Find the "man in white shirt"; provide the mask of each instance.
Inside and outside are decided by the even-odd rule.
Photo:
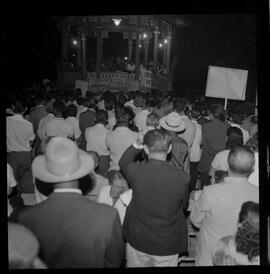
[[[82,113],[88,110],[88,106],[89,104],[87,99],[82,97],[79,97],[77,100],[78,107],[77,108],[77,113],[76,118],[79,119],[81,113]]]
[[[87,151],[93,151],[97,152],[99,156],[104,155],[108,156],[109,155],[109,151],[108,150],[105,142],[107,133],[111,132],[105,127],[108,121],[108,113],[104,110],[97,110],[95,118],[96,122],[95,126],[91,127],[87,127],[85,133],[85,138],[87,143],[86,148]]]
[[[124,151],[138,139],[138,133],[130,130],[128,127],[132,119],[130,111],[125,108],[118,112],[116,118],[117,122],[117,126],[115,130],[111,132],[108,133],[106,137],[106,145],[110,152],[110,170],[119,170],[119,166],[118,163]]]
[[[151,113],[152,113],[155,106],[155,102],[152,100],[147,100],[145,104],[145,106],[143,110],[137,113],[134,119],[135,124],[137,127],[139,132],[141,132],[147,129],[146,120],[147,120],[147,116]]]
[[[196,131],[193,143],[191,147],[189,152],[190,156],[190,173],[191,179],[189,185],[189,190],[191,191],[195,189],[198,176],[198,172],[197,168],[200,160],[201,154],[202,148],[201,150],[202,140],[202,131],[201,126],[197,121],[201,114],[199,110],[200,109],[192,109],[191,114],[191,121],[195,124],[196,128]]]
[[[81,135],[81,132],[79,126],[79,120],[76,118],[77,108],[75,105],[72,104],[68,106],[66,112],[66,118],[65,120],[72,126],[74,133],[74,139],[75,139],[77,143],[79,143],[79,139]]]
[[[69,138],[74,139],[74,132],[73,128],[63,117],[63,112],[65,107],[63,103],[59,101],[57,101],[53,104],[53,108],[55,115],[51,120],[47,122],[45,129],[45,133],[46,137],[52,137],[57,136]]]
[[[23,118],[24,108],[22,104],[18,102],[14,110],[15,115],[6,117],[6,129],[7,151],[7,162],[9,163],[13,170],[15,178],[18,184],[18,192],[19,198],[22,193],[30,193],[34,191],[32,180],[31,166],[32,160],[32,147],[35,137],[32,123]]]
[[[185,115],[185,111],[184,113],[186,103],[185,102],[183,99],[178,98],[174,101],[173,105],[174,111],[175,111],[180,115],[184,122],[186,126],[186,130],[182,133],[178,135],[183,138],[188,144],[189,148],[192,146],[195,136],[196,132],[196,125],[190,120],[188,116]]]

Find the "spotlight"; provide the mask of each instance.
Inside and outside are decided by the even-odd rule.
[[[128,60],[128,57],[124,57],[124,60]]]
[[[162,43],[160,43],[159,46],[160,48],[163,47]]]
[[[145,32],[143,35],[143,38],[147,38],[147,34]]]
[[[168,40],[166,39],[165,38],[164,43],[167,44]]]
[[[139,48],[143,47],[141,46],[143,45],[139,44]]]
[[[77,45],[78,44],[76,40],[73,40],[73,45]]]

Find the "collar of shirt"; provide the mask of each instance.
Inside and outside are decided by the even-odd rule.
[[[75,193],[82,194],[82,191],[80,189],[70,188],[63,188],[59,189],[54,189],[54,191],[52,192],[57,193]]]
[[[225,181],[239,183],[249,183],[247,178],[245,177],[227,177],[223,180]]]
[[[24,119],[23,115],[19,114],[15,114],[12,116],[10,116],[14,119],[19,120],[24,120],[22,121],[26,120]]]
[[[96,112],[95,109],[91,108],[88,108],[88,110],[92,110],[92,111]]]
[[[233,123],[230,123],[230,126],[235,127],[241,128],[241,126],[237,124]]]

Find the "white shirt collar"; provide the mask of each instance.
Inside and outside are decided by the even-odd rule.
[[[82,194],[82,191],[80,189],[70,188],[63,188],[59,189],[54,189],[54,191],[52,192],[59,193],[75,193]]]

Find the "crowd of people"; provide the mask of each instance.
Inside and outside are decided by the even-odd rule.
[[[95,93],[87,91],[84,98],[80,89],[65,91],[57,89],[37,89],[30,92],[24,91],[9,96],[6,107],[7,175],[7,190],[9,249],[9,268],[100,268],[181,266],[181,258],[189,254],[189,222],[196,233],[195,266],[229,265],[246,265],[259,264],[259,220],[258,129],[254,106],[250,103],[230,103],[226,111],[218,101],[196,96],[184,96],[175,92],[161,92],[157,90],[146,92]]]

